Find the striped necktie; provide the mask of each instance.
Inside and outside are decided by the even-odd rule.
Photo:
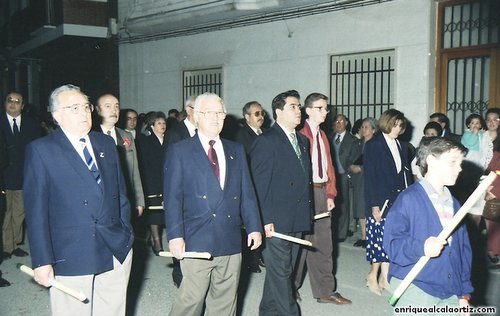
[[[89,170],[91,171],[94,178],[97,184],[101,186],[101,182],[102,182],[100,173],[94,160],[90,154],[90,153],[86,145],[86,141],[85,138],[81,138],[80,141],[81,145],[82,145],[85,161]]]

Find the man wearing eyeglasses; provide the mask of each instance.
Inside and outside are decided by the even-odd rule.
[[[311,193],[311,162],[309,156],[309,145],[306,137],[294,131],[301,121],[300,94],[293,89],[279,94],[272,101],[273,118],[277,121],[270,129],[256,139],[250,152],[251,168],[258,199],[266,236],[265,247],[262,252],[266,266],[266,274],[263,293],[259,309],[260,315],[299,315],[300,311],[293,295],[294,291],[291,277],[299,249],[299,245],[280,239],[272,238],[274,231],[296,237],[301,237],[303,232],[311,231],[312,198]]]
[[[24,194],[26,206],[26,218],[35,282],[49,288],[49,278],[54,278],[69,287],[80,290],[90,301],[84,304],[56,289],[50,288],[50,295],[52,315],[125,315],[126,294],[132,259],[132,245],[134,239],[130,222],[130,206],[115,144],[113,139],[101,133],[91,132],[91,114],[93,107],[78,87],[71,85],[65,85],[53,90],[49,100],[49,109],[59,128],[51,134],[28,145],[26,155]]]
[[[338,193],[335,201],[336,207],[334,214],[334,229],[337,238],[340,242],[344,241],[347,237],[352,236],[353,232],[349,227],[354,224],[349,197],[350,187],[349,171],[348,168],[350,164],[348,161],[350,150],[356,140],[356,137],[352,135],[348,129],[349,123],[348,118],[342,114],[337,114],[334,119],[333,133],[330,140],[332,149],[336,174],[337,189]]]
[[[331,303],[339,305],[351,304],[352,302],[341,295],[337,290],[337,283],[333,271],[333,250],[331,220],[330,214],[335,206],[334,199],[337,194],[335,173],[330,152],[329,141],[324,131],[319,126],[324,122],[329,111],[326,96],[320,93],[312,93],[305,98],[305,111],[308,116],[300,133],[307,137],[310,145],[314,200],[314,209],[316,218],[313,222],[312,234],[308,234],[305,238],[313,243],[314,249],[310,250],[305,248],[301,249],[295,277],[295,283],[297,290],[301,286],[307,269],[314,298],[320,303]]]
[[[23,96],[17,92],[12,92],[7,95],[4,105],[5,112],[0,119],[0,130],[3,134],[7,148],[7,165],[3,174],[3,179],[6,197],[6,209],[2,229],[3,246],[2,259],[8,259],[12,255],[20,257],[27,256],[27,252],[17,246],[23,241],[23,223],[25,216],[25,211],[22,194],[23,178],[23,169],[25,158],[25,149],[28,143],[41,136],[41,129],[40,124],[28,116],[21,113],[24,107]]]
[[[257,137],[262,134],[263,130],[262,126],[264,122],[266,114],[261,105],[261,104],[256,101],[250,101],[245,104],[242,110],[245,121],[244,125],[239,129],[236,135],[235,140],[244,146],[246,153],[248,157],[251,147],[251,146]],[[250,252],[248,248],[244,247],[243,252],[243,256],[244,266],[246,266],[250,272],[257,273],[261,273],[261,267],[265,266],[261,258],[261,253],[260,248]]]
[[[240,227],[244,225],[248,234],[245,244],[253,250],[259,247],[262,241],[262,224],[259,216],[256,198],[248,168],[245,151],[242,145],[220,138],[220,133],[223,127],[226,111],[220,97],[212,93],[204,93],[196,98],[193,110],[198,130],[197,135],[168,146],[165,158],[164,195],[165,219],[169,249],[180,262],[183,276],[170,316],[201,315],[205,304],[205,314],[210,315],[236,315],[237,291],[241,267],[241,257],[242,241]],[[184,252],[209,252],[212,256],[212,260],[205,260],[184,258]]]

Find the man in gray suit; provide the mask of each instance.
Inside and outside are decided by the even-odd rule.
[[[348,171],[349,164],[348,160],[350,149],[356,138],[347,130],[348,118],[342,114],[337,114],[334,119],[334,133],[331,139],[331,147],[333,152],[334,166],[336,171],[337,187],[337,191],[338,193],[335,201],[336,209],[334,213],[334,225],[338,241],[344,241],[348,236],[348,234],[352,234],[349,230],[350,223],[352,220],[350,203],[349,198],[349,189],[350,183]]]
[[[141,216],[144,210],[145,203],[141,179],[139,171],[137,152],[133,136],[131,133],[119,128],[115,126],[119,119],[120,107],[118,99],[114,96],[110,94],[105,94],[98,98],[96,107],[97,113],[101,119],[100,131],[112,137],[117,147],[122,169],[124,175],[127,188],[127,193],[131,206],[136,208],[137,215]]]

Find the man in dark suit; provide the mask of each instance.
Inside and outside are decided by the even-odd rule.
[[[243,223],[248,233],[247,244],[252,250],[260,246],[262,226],[258,211],[257,203],[247,164],[244,148],[239,144],[219,138],[226,114],[223,102],[217,94],[205,93],[196,98],[194,109],[194,118],[198,128],[197,136],[170,145],[167,149],[164,172],[164,191],[165,221],[170,250],[181,263],[183,278],[177,297],[173,304],[170,315],[201,315],[205,302],[207,315],[235,315],[237,290],[241,267],[241,237],[240,228]],[[185,251],[209,252],[213,255],[213,260],[205,260],[182,258]]]
[[[185,119],[177,124],[173,127],[167,130],[165,137],[167,144],[175,143],[186,138],[194,136],[196,132],[196,128],[194,118],[194,104],[196,97],[191,97],[186,101],[184,109],[185,109],[187,115]]]
[[[23,96],[19,93],[15,92],[10,92],[5,99],[5,112],[0,119],[0,129],[4,136],[7,146],[7,154],[8,164],[3,174],[6,196],[6,210],[4,220],[2,227],[3,243],[3,250],[2,257],[7,260],[11,255],[20,256],[26,256],[29,254],[17,246],[23,239],[23,223],[25,215],[22,193],[23,179],[23,167],[25,159],[25,149],[27,144],[41,135],[41,127],[36,121],[28,116],[21,113],[24,106]]]
[[[263,132],[262,128],[263,122],[264,124],[265,113],[261,105],[256,101],[250,101],[245,104],[242,110],[242,113],[245,119],[245,123],[238,131],[235,138],[236,141],[244,146],[248,158],[251,147],[256,138]],[[248,248],[244,247],[243,254],[243,263],[251,272],[258,273],[262,272],[260,268],[265,266],[261,258],[260,248],[250,252]]]
[[[7,164],[7,148],[5,140],[3,133],[0,133],[0,190],[3,192],[0,192],[0,222],[2,224],[5,211],[5,198],[3,180],[3,171]],[[0,270],[0,287],[6,287],[11,285],[10,282],[2,278],[2,273]],[[0,242],[0,247],[3,247],[3,243]],[[0,257],[0,265],[3,260]],[[1,234],[0,239],[1,241]]]
[[[341,241],[345,240],[350,235],[352,235],[352,231],[350,231],[350,225],[354,223],[351,212],[351,208],[349,198],[350,183],[348,166],[350,165],[348,161],[351,146],[356,141],[356,137],[351,134],[347,129],[348,119],[344,114],[337,114],[334,119],[334,132],[331,139],[331,146],[333,153],[338,195],[337,196],[335,202],[336,207],[333,219],[336,229],[333,230],[337,232],[337,239]]]
[[[81,290],[91,302],[84,304],[58,290],[50,289],[52,315],[125,315],[126,292],[131,267],[133,236],[130,220],[130,205],[127,199],[125,185],[115,144],[111,138],[100,133],[90,132],[92,106],[77,86],[65,85],[53,90],[49,100],[49,109],[60,127],[55,132],[28,145],[26,155],[24,193],[26,205],[26,219],[34,272],[34,280],[47,288],[52,277],[70,287]]]
[[[261,129],[265,119],[265,112],[260,104],[256,101],[250,101],[244,105],[242,111],[245,119],[245,123],[237,132],[235,140],[243,145],[247,154],[249,154],[252,145],[258,135],[262,134],[263,130]]]
[[[455,134],[451,132],[450,127],[450,123],[449,119],[444,113],[436,112],[432,114],[431,114],[429,118],[431,122],[432,121],[436,122],[440,124],[442,128],[442,133],[440,136],[459,142],[461,141],[461,135]]]
[[[166,146],[168,146],[179,141],[192,137],[196,134],[196,128],[194,118],[194,106],[196,97],[192,96],[186,100],[184,110],[186,113],[186,118],[166,131],[165,138]],[[176,287],[179,287],[183,277],[179,261],[174,256],[173,261],[173,268],[172,275],[173,281]]]
[[[251,168],[267,239],[265,247],[262,253],[266,264],[266,275],[263,293],[260,305],[260,315],[299,315],[299,308],[294,297],[291,276],[299,248],[297,244],[272,237],[274,231],[301,238],[301,233],[310,231],[312,210],[311,199],[311,166],[308,141],[303,135],[296,133],[295,128],[301,123],[300,97],[297,91],[290,90],[277,95],[272,102],[273,117],[277,121],[270,129],[256,139],[250,152]]]

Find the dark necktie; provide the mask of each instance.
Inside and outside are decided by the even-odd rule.
[[[214,140],[210,140],[209,143],[208,158],[211,166],[216,177],[220,184],[220,174],[218,160],[216,152],[213,146],[215,142]]]
[[[323,173],[322,158],[320,140],[321,142],[320,135],[320,131],[318,130],[316,139],[317,143],[317,147],[318,165],[318,174],[320,179],[324,178],[323,177]]]
[[[336,146],[337,145],[339,145],[341,141],[340,139],[341,135],[339,133],[335,141]]]
[[[83,148],[83,152],[85,160],[86,163],[88,168],[92,173],[93,176],[95,180],[98,185],[101,185],[101,178],[99,170],[97,168],[96,164],[89,151],[86,145],[86,141],[85,138],[80,138],[80,142]]]
[[[295,133],[290,133],[290,135],[292,142],[293,147],[296,154],[299,160],[302,167],[304,168],[303,159],[302,161],[302,156],[298,142],[297,137]]]
[[[18,126],[16,122],[16,118],[13,118],[13,135],[15,135],[15,136],[19,134],[19,130]]]

